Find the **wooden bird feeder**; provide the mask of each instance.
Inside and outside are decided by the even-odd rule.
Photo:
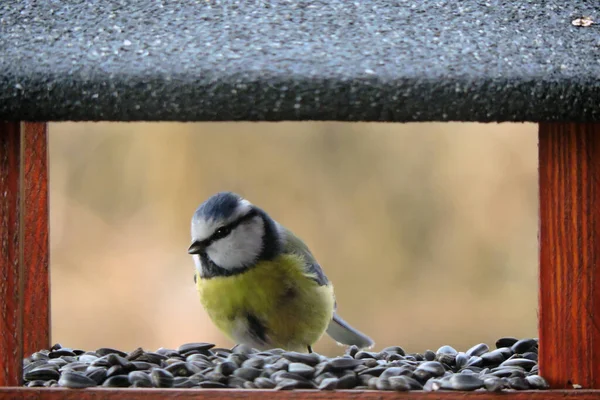
[[[561,398],[600,399],[600,124],[600,66],[598,48],[600,8],[593,2],[578,0],[459,2],[383,0],[360,2],[305,0],[208,0],[105,2],[3,0],[0,4],[0,232],[0,399],[77,399],[242,398],[264,396],[275,399],[440,399]],[[335,392],[184,389],[90,389],[21,388],[23,357],[50,345],[47,121],[74,121],[261,121],[304,120],[405,122],[424,121],[539,122],[539,371],[552,385],[552,391],[498,393],[339,391]]]

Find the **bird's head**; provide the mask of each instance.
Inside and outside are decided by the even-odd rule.
[[[214,195],[201,204],[193,215],[191,223],[191,231],[192,243],[188,250],[189,254],[195,255],[198,263],[203,255],[216,266],[220,268],[231,272],[252,266],[265,255],[265,250],[272,245],[271,241],[276,240],[276,231],[274,223],[266,213],[237,194],[230,192],[222,192]]]

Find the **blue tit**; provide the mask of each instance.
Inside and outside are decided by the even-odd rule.
[[[332,285],[306,245],[290,231],[270,217],[266,212],[235,193],[223,192],[214,195],[200,205],[192,217],[191,226],[192,243],[188,250],[195,262],[196,272],[194,276],[202,305],[217,328],[233,341],[261,350],[277,348],[301,352],[312,352],[312,347],[325,332],[340,344],[369,348],[373,346],[373,342],[369,337],[350,326],[336,312],[336,303]]]

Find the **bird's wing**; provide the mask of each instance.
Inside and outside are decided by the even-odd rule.
[[[283,249],[285,253],[293,253],[302,256],[305,260],[307,274],[321,286],[329,284],[329,282],[320,265],[319,265],[306,244],[298,237],[281,225],[279,225],[284,239],[284,244]],[[334,312],[333,317],[327,328],[327,334],[333,338],[336,342],[346,345],[355,345],[360,348],[371,348],[374,344],[373,340],[366,335],[354,328],[341,318],[335,311],[337,308],[337,302],[334,302]]]
[[[283,251],[289,254],[291,253],[299,255],[304,258],[307,274],[316,282],[321,286],[327,285],[329,281],[325,274],[306,244],[289,230],[281,225],[279,225],[284,239],[283,247]]]

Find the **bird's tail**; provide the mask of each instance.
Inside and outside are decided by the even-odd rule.
[[[374,344],[373,340],[364,334],[352,327],[336,313],[334,313],[333,317],[328,326],[327,330],[327,334],[340,344],[349,345],[355,345],[359,348],[371,348]]]

